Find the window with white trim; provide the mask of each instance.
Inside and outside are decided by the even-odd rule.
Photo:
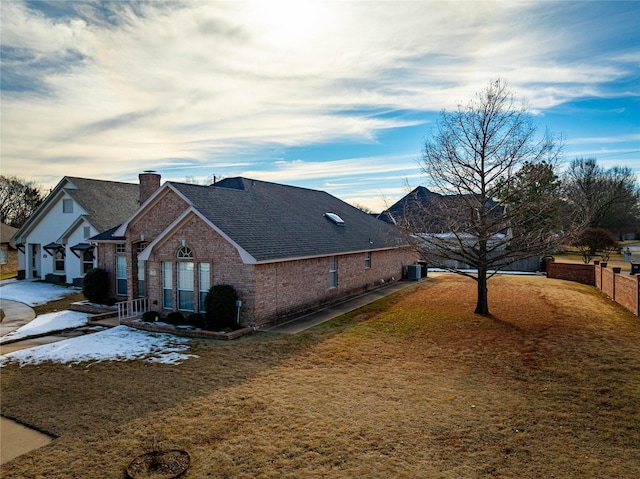
[[[71,199],[63,199],[62,204],[63,214],[68,214],[73,213],[73,200]]]
[[[193,258],[193,253],[191,249],[185,246],[183,246],[178,250],[177,254],[177,258],[180,259],[189,259]]]
[[[86,274],[89,270],[94,268],[94,258],[93,251],[90,249],[83,251],[82,256],[83,274]]]
[[[370,269],[371,267],[371,252],[365,252],[364,265],[365,269]]]
[[[173,294],[172,290],[173,282],[173,262],[162,262],[162,276],[163,298],[163,309],[173,309]]]
[[[194,311],[194,266],[193,262],[187,261],[183,261],[177,263],[177,281],[178,303],[178,309],[185,311]]]
[[[138,297],[146,297],[146,292],[145,269],[145,261],[139,260],[137,262],[137,269],[138,291]],[[146,246],[144,243],[136,243],[136,255],[140,255],[144,250]]]
[[[329,260],[329,288],[336,288],[338,285],[338,260],[337,256],[332,256]]]
[[[145,269],[145,261],[139,260],[137,261],[138,277],[138,297],[142,298],[146,297],[146,292]]]
[[[83,235],[84,239],[88,239],[91,235],[91,227],[89,226],[84,226],[83,229]]]
[[[7,255],[7,250],[3,249],[1,250],[0,251],[0,264],[7,264],[8,260]]]
[[[121,296],[127,296],[127,260],[126,256],[122,255],[118,255],[116,258],[116,295]]]
[[[63,249],[56,249],[54,255],[54,271],[59,273],[60,272],[64,272],[65,270],[65,254]]]
[[[199,263],[199,312],[206,312],[206,296],[208,292],[211,287],[210,274],[210,263]]]

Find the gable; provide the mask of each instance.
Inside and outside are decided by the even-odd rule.
[[[48,221],[56,221],[63,213],[63,199],[73,199],[73,209],[72,216],[87,215],[92,226],[100,232],[121,223],[138,208],[138,198],[139,186],[134,184],[70,177],[64,177],[56,186],[31,216],[27,222],[18,230],[14,236],[16,242],[25,242],[28,235],[36,228]]]

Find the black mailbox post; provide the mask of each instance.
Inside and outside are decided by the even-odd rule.
[[[640,262],[633,262],[632,260],[631,265],[631,275],[640,274]]]

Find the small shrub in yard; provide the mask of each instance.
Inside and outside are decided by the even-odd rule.
[[[154,311],[146,311],[142,316],[142,321],[147,322],[155,322],[159,320],[160,315],[158,312]]]
[[[173,311],[168,314],[166,318],[166,322],[172,325],[180,325],[185,324],[185,318],[183,314],[177,311]]]
[[[199,313],[194,313],[189,315],[186,319],[186,324],[192,326],[196,328],[204,329],[205,325],[205,320],[203,315]]]
[[[220,331],[229,328],[233,329],[236,321],[237,308],[236,303],[238,296],[233,286],[220,284],[212,286],[207,294],[205,302],[206,304],[205,329],[213,331]]]
[[[99,268],[95,268],[89,270],[85,275],[83,282],[83,293],[86,299],[92,303],[105,304],[108,299],[109,285],[109,276],[106,270]]]

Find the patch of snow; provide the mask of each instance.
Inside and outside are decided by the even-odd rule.
[[[0,368],[11,362],[17,362],[22,366],[30,364],[38,364],[49,361],[65,364],[77,364],[83,362],[142,360],[167,364],[178,364],[189,358],[199,356],[184,353],[189,349],[189,339],[176,337],[168,334],[150,333],[122,326],[118,326],[107,330],[61,341],[9,353],[0,357]]]
[[[55,300],[60,299],[70,294],[79,292],[79,288],[67,287],[44,282],[24,281],[13,281],[11,282],[3,282],[0,286],[0,299],[4,299],[16,301],[32,306],[40,305]]]
[[[50,313],[38,316],[27,324],[12,332],[0,338],[0,344],[10,340],[14,340],[31,336],[36,336],[48,333],[67,329],[76,328],[86,325],[89,314],[67,310],[63,311]]]

